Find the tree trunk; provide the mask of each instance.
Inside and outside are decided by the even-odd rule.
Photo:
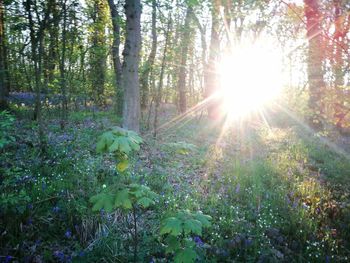
[[[67,34],[67,7],[66,0],[63,0],[62,13],[63,11],[63,20],[62,37],[61,39],[62,43],[62,48],[60,64],[60,82],[62,94],[62,118],[61,127],[63,128],[67,119],[68,109],[67,101],[66,86],[66,71],[65,66],[66,54]]]
[[[140,83],[141,85],[141,109],[142,111],[146,110],[148,104],[149,98],[149,90],[150,92],[149,83],[149,77],[150,73],[152,70],[154,62],[156,56],[157,46],[157,42],[156,21],[156,15],[157,7],[156,0],[152,0],[152,46],[151,51],[147,60],[145,64],[145,67],[141,77]]]
[[[119,116],[122,116],[123,110],[123,92],[121,83],[122,73],[122,67],[119,53],[120,43],[120,33],[119,18],[119,14],[116,5],[114,4],[114,0],[108,0],[111,15],[113,31],[113,42],[112,51],[113,63],[116,80],[116,111]]]
[[[322,53],[324,52],[323,47],[322,32],[321,30],[319,5],[318,0],[304,0],[305,8],[306,23],[307,35],[309,44],[308,53],[307,64],[307,68],[309,88],[309,106],[312,113],[310,121],[311,126],[317,129],[322,128],[322,116],[324,112],[324,106],[322,102],[322,97],[324,93],[325,85],[323,77],[323,73],[322,66],[323,58]]]
[[[165,67],[166,67],[166,61],[167,51],[169,43],[169,37],[171,29],[172,22],[172,18],[170,16],[168,23],[167,29],[165,37],[165,41],[163,54],[161,66],[160,77],[158,85],[158,88],[155,101],[155,107],[154,126],[154,131],[153,135],[155,139],[157,135],[158,121],[158,112],[161,101],[162,95],[163,84]]]
[[[182,113],[186,112],[187,107],[186,94],[186,67],[189,47],[190,37],[190,25],[192,13],[193,11],[191,6],[190,5],[187,9],[184,26],[183,27],[183,31],[181,45],[182,45],[181,52],[180,67],[178,80],[178,84],[177,86],[179,94],[179,107],[180,113]]]
[[[138,71],[139,63],[139,56],[141,44],[141,30],[140,26],[141,8],[140,0],[130,0],[125,3],[126,25],[126,36],[123,54],[124,58],[122,70],[122,84],[124,92],[125,92],[123,114],[123,127],[139,132],[140,106],[140,92]]]
[[[205,92],[205,98],[208,99],[208,116],[211,118],[218,118],[218,102],[214,96],[218,90],[219,84],[219,79],[217,73],[217,64],[219,56],[220,41],[219,38],[219,26],[220,28],[219,19],[219,3],[217,0],[213,0],[212,17],[211,36],[209,50],[209,55],[208,62],[205,68],[204,74]]]
[[[7,97],[9,94],[8,84],[6,62],[7,57],[6,54],[6,44],[5,35],[4,6],[3,0],[0,0],[0,110],[3,110],[8,108]]]

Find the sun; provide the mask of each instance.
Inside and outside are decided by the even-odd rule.
[[[220,64],[220,69],[221,95],[223,99],[223,109],[228,117],[232,119],[242,118],[249,114],[257,111],[271,103],[279,94],[283,85],[283,79],[281,58],[281,54],[273,45],[262,43],[247,44],[237,47],[223,57]]]

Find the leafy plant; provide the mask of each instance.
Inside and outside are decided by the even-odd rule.
[[[174,261],[180,263],[190,263],[195,261],[198,255],[195,249],[196,243],[198,243],[197,239],[202,235],[202,229],[206,227],[210,227],[211,225],[210,221],[211,217],[200,212],[192,213],[187,210],[177,212],[174,216],[165,218],[162,222],[162,225],[160,231],[160,235],[166,236],[165,241],[167,245],[166,253],[174,253]],[[192,238],[193,234],[197,237]]]
[[[16,139],[8,133],[11,128],[15,119],[8,111],[1,111],[0,114],[0,149],[4,148],[6,145],[14,141]]]
[[[110,189],[91,197],[89,201],[93,203],[93,211],[99,211],[103,209],[107,212],[111,212],[117,209],[121,209],[123,211],[128,213],[131,212],[133,220],[133,229],[132,233],[134,245],[134,262],[138,261],[137,260],[138,242],[138,237],[137,218],[139,217],[137,214],[139,208],[144,209],[148,208],[149,206],[154,205],[158,195],[152,191],[151,191],[149,187],[137,184],[129,184],[131,185],[120,186],[117,190]]]
[[[103,152],[113,153],[115,157],[118,162],[116,167],[118,171],[123,172],[128,168],[129,164],[128,157],[129,159],[129,154],[133,151],[137,151],[140,149],[140,145],[143,141],[141,137],[135,132],[118,127],[114,127],[110,130],[102,134],[98,142],[97,141],[96,149],[98,153],[105,153]]]

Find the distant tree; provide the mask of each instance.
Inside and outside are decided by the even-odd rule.
[[[306,21],[306,27],[309,46],[308,48],[307,65],[307,69],[309,89],[309,107],[312,112],[312,116],[310,122],[311,125],[316,128],[321,128],[322,124],[322,117],[324,110],[324,106],[322,103],[322,98],[324,95],[325,83],[323,77],[323,71],[322,67],[323,63],[323,55],[324,49],[321,24],[321,19],[320,8],[318,0],[304,0],[304,4]]]
[[[116,104],[117,114],[121,116],[122,116],[123,108],[123,93],[121,80],[122,76],[122,66],[119,51],[120,53],[120,15],[119,15],[117,7],[113,0],[108,0],[111,16],[113,32],[112,56],[114,70],[116,81]]]
[[[152,26],[151,30],[152,38],[152,43],[151,52],[150,52],[147,60],[145,63],[144,68],[142,74],[140,78],[141,90],[141,110],[143,111],[146,109],[149,102],[150,82],[149,78],[153,68],[157,50],[157,30],[156,26],[157,16],[157,4],[156,0],[152,0]]]
[[[9,94],[9,90],[7,74],[7,55],[6,48],[5,29],[4,8],[4,1],[0,0],[0,110],[1,110],[7,109],[8,106],[7,99],[6,99]]]
[[[186,70],[190,40],[190,34],[191,32],[190,25],[192,18],[193,7],[190,4],[187,8],[185,19],[182,30],[181,45],[180,61],[179,65],[180,69],[179,70],[177,87],[179,96],[179,107],[180,113],[182,113],[186,112],[187,106],[187,101],[186,94],[187,90],[186,86],[187,84],[186,80],[187,74]]]
[[[141,31],[140,27],[141,9],[141,5],[140,0],[130,0],[125,2],[126,26],[126,35],[123,53],[124,60],[122,70],[122,85],[124,92],[123,125],[123,127],[138,132],[140,128],[139,124],[140,118],[140,96],[139,77],[138,73],[141,42]]]

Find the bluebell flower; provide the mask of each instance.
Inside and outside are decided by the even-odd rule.
[[[84,251],[80,251],[78,255],[80,257],[84,257],[85,256],[85,252]]]
[[[67,238],[71,238],[72,234],[72,232],[68,229],[65,233],[65,237]]]
[[[52,210],[54,213],[58,213],[60,210],[61,209],[57,206],[54,206],[52,209]]]
[[[235,192],[238,194],[240,191],[240,184],[238,183],[236,187]]]
[[[193,240],[194,240],[194,241],[198,247],[202,247],[204,244],[204,243],[199,236],[195,236]]]
[[[65,260],[65,254],[61,251],[56,251],[53,253],[54,257],[56,257],[60,262],[64,262]]]
[[[32,210],[33,208],[33,204],[28,204],[28,206],[27,206],[29,210]]]
[[[246,239],[245,240],[245,246],[248,247],[252,245],[253,241],[252,239],[248,238]]]
[[[29,225],[32,225],[33,223],[33,219],[31,218],[30,217],[27,221],[28,226]]]
[[[7,263],[12,262],[10,261],[14,258],[12,257],[13,256],[7,255],[5,259],[5,263]]]

